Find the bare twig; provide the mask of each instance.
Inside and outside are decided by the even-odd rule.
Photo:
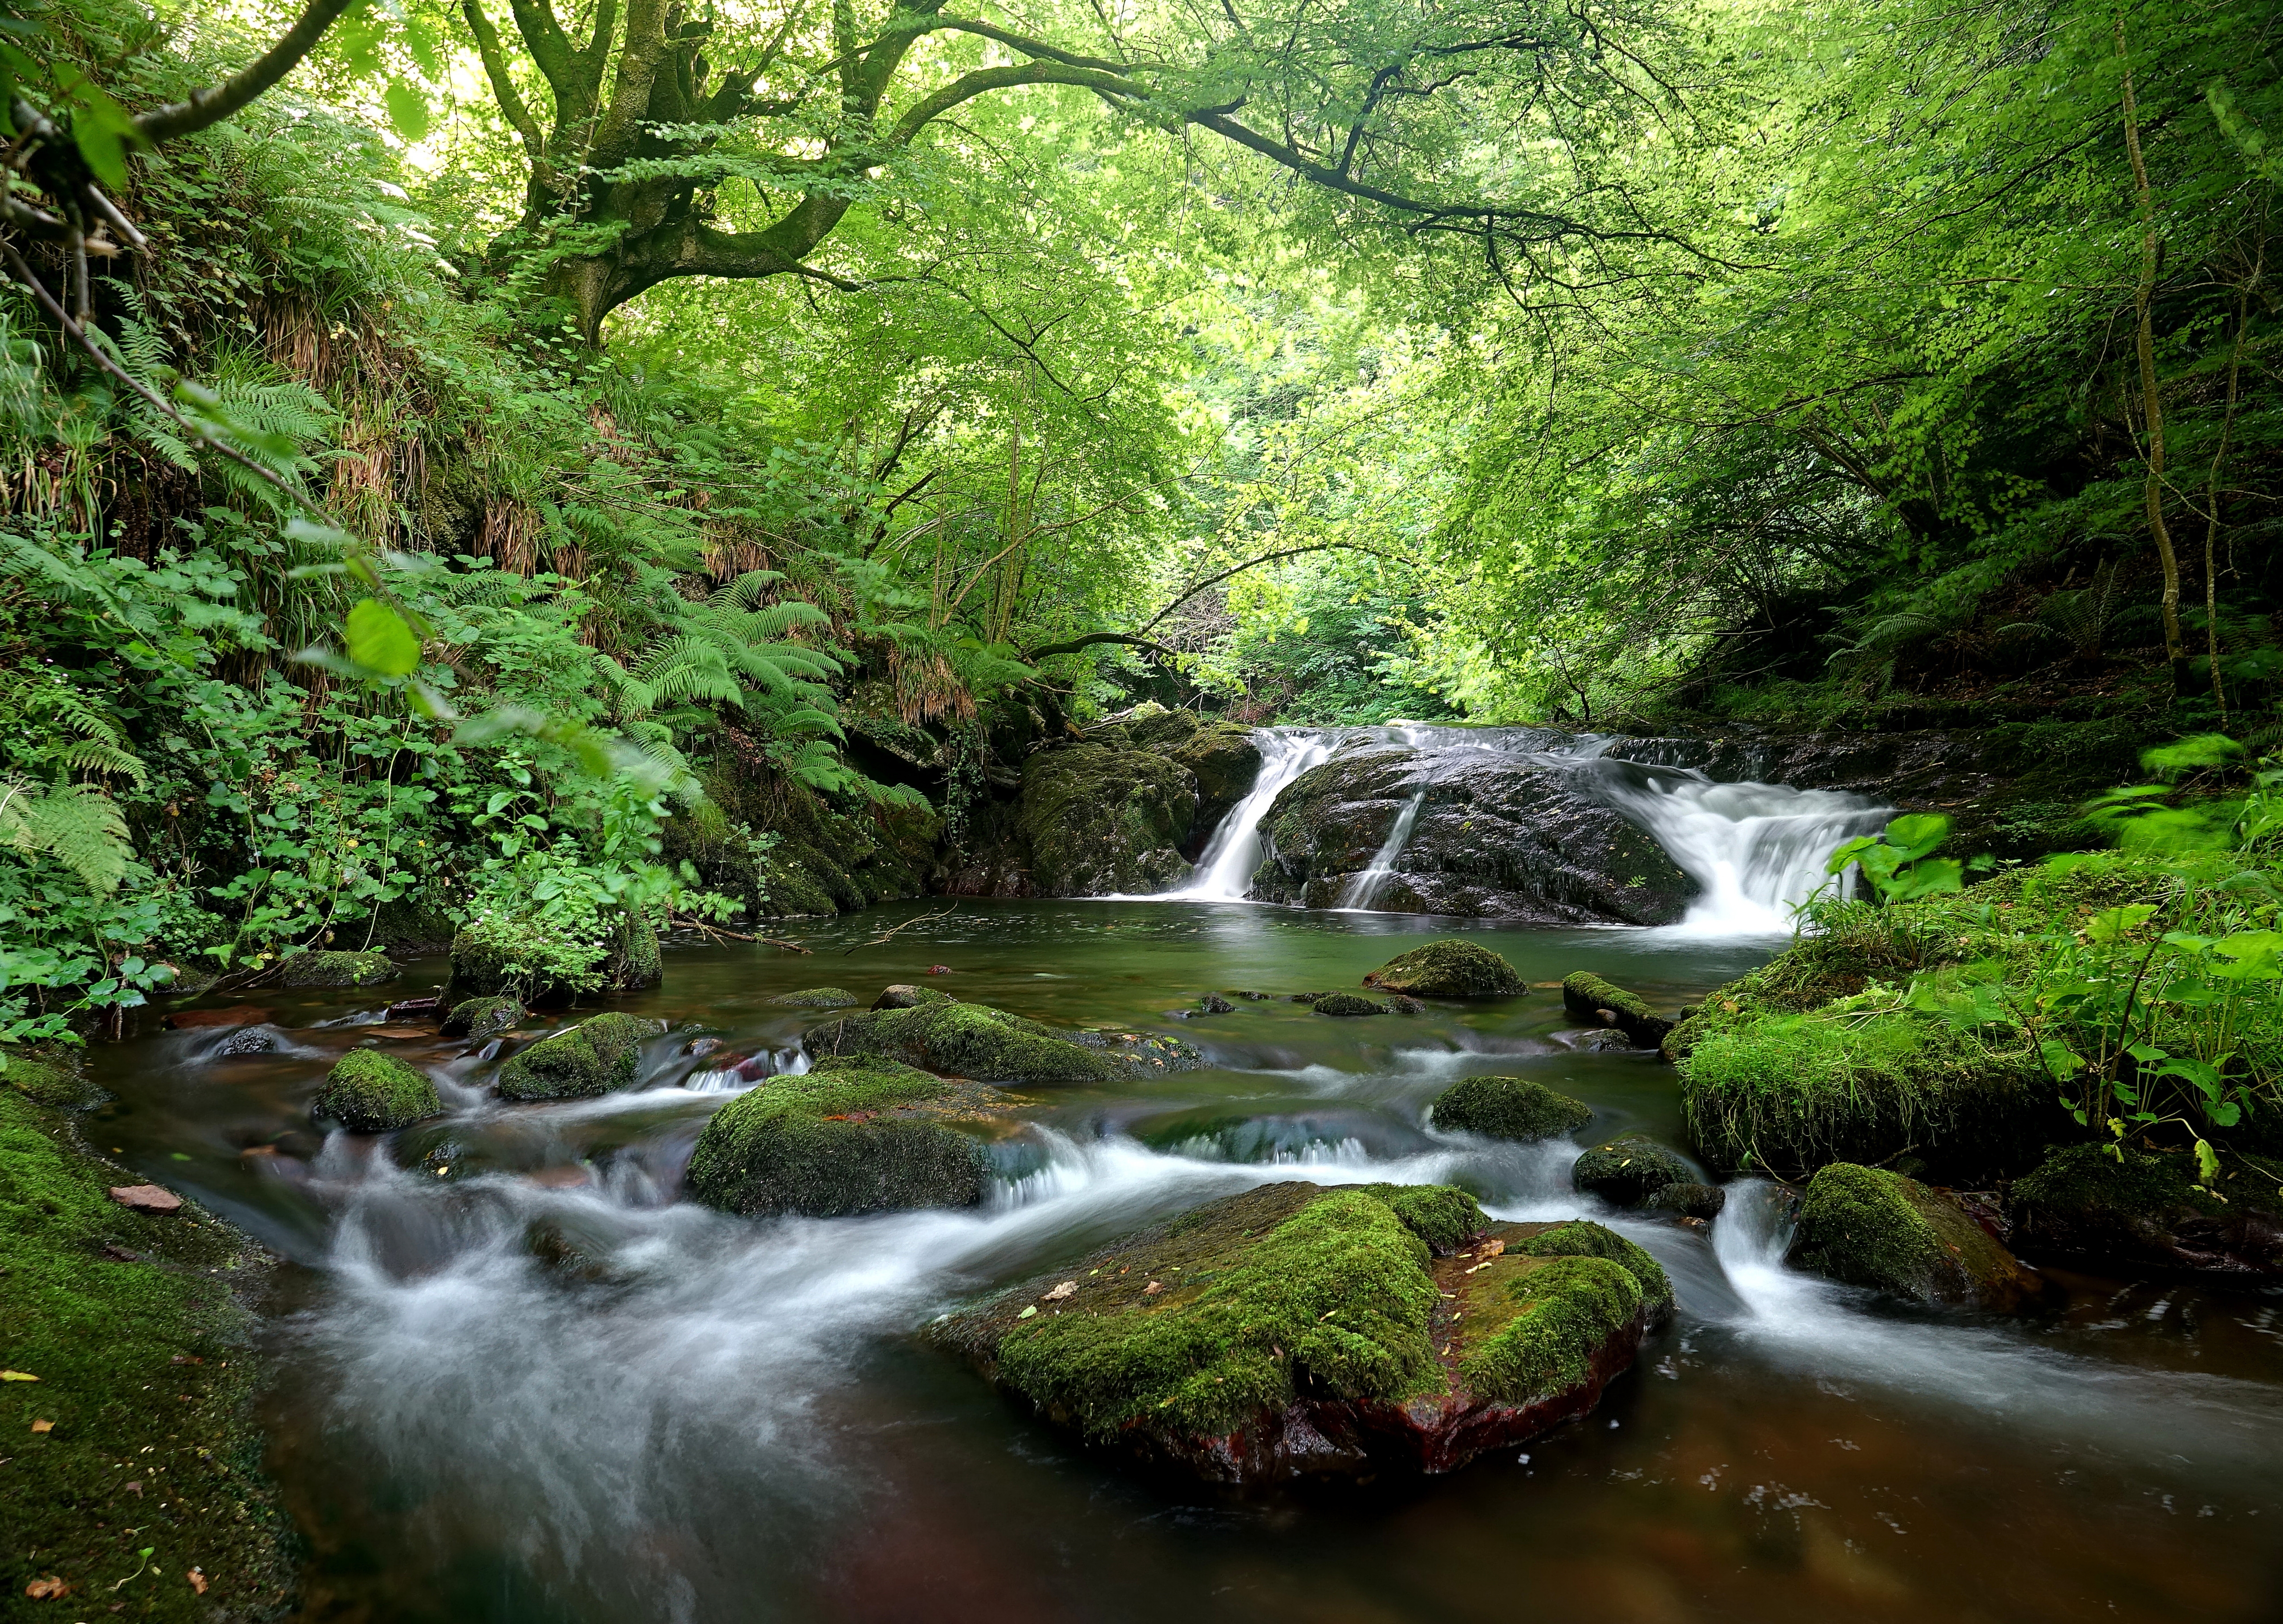
[[[773,946],[787,952],[806,955],[813,952],[809,948],[791,941],[732,931],[695,918],[669,914],[669,921],[673,925],[697,929],[720,938]]]
[[[857,944],[844,951],[843,956],[847,956],[861,948],[883,944],[902,931],[914,926],[947,917],[956,910],[958,905],[955,901],[947,907],[905,921],[869,941]]]

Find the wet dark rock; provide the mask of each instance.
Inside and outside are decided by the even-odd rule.
[[[382,952],[298,952],[283,960],[280,974],[281,985],[292,989],[370,987],[391,980],[400,974],[399,967]]]
[[[666,1030],[665,1022],[611,1011],[534,1044],[510,1057],[500,1068],[495,1087],[503,1099],[521,1101],[594,1098],[632,1086],[637,1080],[640,1043]]]
[[[1229,996],[1250,1001],[1264,1001],[1271,999],[1273,995],[1254,991],[1240,990],[1229,990]]]
[[[440,1027],[442,1036],[465,1037],[479,1044],[508,1031],[522,1021],[526,1012],[518,998],[491,996],[467,999],[453,1006]]]
[[[1416,1015],[1425,1013],[1427,1006],[1417,998],[1399,994],[1392,995],[1385,1001],[1391,1012],[1405,1015]]]
[[[933,1339],[969,1358],[991,1381],[1088,1441],[1220,1483],[1267,1484],[1300,1476],[1451,1471],[1487,1450],[1512,1446],[1592,1410],[1606,1383],[1630,1364],[1647,1329],[1670,1310],[1671,1284],[1646,1252],[1597,1224],[1490,1224],[1465,1193],[1442,1186],[1321,1186],[1298,1183],[1262,1185],[1151,1227],[936,1323]]]
[[[829,986],[799,990],[778,995],[767,1000],[771,1005],[788,1007],[829,1009],[853,1007],[861,1002],[855,994],[841,988]]]
[[[2101,1145],[2083,1144],[2053,1150],[2033,1171],[2013,1182],[2007,1204],[2021,1249],[2038,1255],[2090,1258],[2123,1265],[2151,1265],[2218,1275],[2271,1279],[2283,1276],[2283,1216],[2273,1210],[2283,1165],[2266,1157],[2240,1157],[2249,1171],[2230,1167],[2215,1191],[2199,1188],[2189,1152],[2154,1153],[2126,1146],[2118,1161]]]
[[[1496,952],[1455,937],[1433,940],[1400,954],[1363,977],[1364,985],[1420,998],[1463,998],[1515,996],[1523,991],[1523,981],[1511,965]]]
[[[985,1081],[1036,1085],[1129,1080],[1194,1068],[1203,1063],[1196,1049],[1176,1039],[1124,1033],[1061,1031],[987,1006],[942,999],[904,1009],[889,1008],[841,1018],[810,1030],[802,1043],[811,1056],[879,1056],[937,1073]]]
[[[1254,731],[1235,723],[1211,722],[1197,726],[1183,740],[1164,743],[1144,742],[1191,773],[1196,787],[1196,803],[1187,853],[1195,857],[1221,822],[1254,787],[1263,758]]]
[[[1817,1170],[1802,1197],[1788,1262],[1839,1280],[1926,1302],[1958,1303],[2010,1312],[2045,1292],[2045,1282],[1971,1217],[1948,1193],[1893,1172],[1848,1163],[1833,1163]]]
[[[1328,991],[1316,991],[1298,992],[1289,995],[1288,1002],[1313,1004],[1329,995]]]
[[[722,1038],[709,1035],[692,1038],[681,1052],[687,1057],[702,1057],[713,1054],[724,1049],[725,1045]],[[742,1055],[732,1058],[743,1059]]]
[[[359,1048],[343,1056],[333,1067],[312,1105],[316,1119],[336,1122],[350,1131],[359,1133],[389,1133],[443,1112],[434,1083],[416,1067],[377,1051]]]
[[[1491,750],[1418,750],[1390,744],[1345,750],[1282,790],[1261,825],[1265,859],[1254,879],[1253,896],[1321,907],[1336,904],[1348,879],[1367,869],[1414,797],[1422,797],[1409,840],[1371,900],[1375,909],[1559,923],[1669,924],[1680,919],[1697,888],[1650,835],[1596,794],[1596,771]]]
[[[1667,1185],[1650,1195],[1643,1205],[1653,1209],[1674,1212],[1687,1217],[1707,1221],[1718,1216],[1726,1205],[1726,1193],[1721,1186],[1699,1183],[1679,1183]]]
[[[280,1046],[277,1034],[264,1028],[248,1027],[233,1030],[207,1052],[207,1059],[230,1059],[277,1052]]]
[[[899,983],[887,986],[870,1007],[875,1010],[911,1008],[931,1003],[953,1001],[950,995],[938,990],[908,983]]]
[[[392,1022],[425,1018],[440,1018],[445,1012],[441,995],[429,995],[424,997],[398,1000],[388,1005],[385,1013],[386,1019]]]
[[[1208,992],[1201,997],[1198,1002],[1198,1012],[1208,1014],[1223,1014],[1235,1012],[1235,1006],[1219,995]]]
[[[1180,855],[1195,820],[1198,794],[1190,770],[1157,754],[1083,742],[1040,751],[1025,762],[1018,828],[1030,851],[1030,875],[1040,895],[1071,897],[1160,891],[1188,875],[1191,865]]]
[[[1387,1006],[1375,1000],[1344,992],[1334,992],[1314,1001],[1311,1007],[1315,1014],[1332,1016],[1353,1017],[1379,1015],[1388,1013]]]
[[[1486,1076],[1464,1078],[1440,1095],[1430,1108],[1430,1121],[1436,1128],[1515,1141],[1533,1142],[1572,1134],[1592,1123],[1595,1113],[1584,1103],[1537,1083],[1519,1077]]]
[[[711,1118],[693,1153],[686,1182],[694,1199],[724,1211],[755,1216],[789,1214],[824,1218],[912,1208],[973,1207],[982,1201],[990,1185],[988,1158],[969,1129],[1001,1120],[1017,1103],[1012,1097],[980,1084],[940,1078],[891,1061],[828,1060],[805,1076],[775,1078],[730,1101]]]
[[[1677,1022],[1656,1014],[1642,998],[1588,972],[1571,974],[1562,985],[1565,1012],[1586,1024],[1596,1024],[1622,1031],[1636,1049],[1658,1049]]]
[[[1667,1186],[1697,1182],[1695,1173],[1679,1154],[1645,1138],[1631,1134],[1586,1152],[1572,1167],[1574,1185],[1619,1207],[1640,1206]]]

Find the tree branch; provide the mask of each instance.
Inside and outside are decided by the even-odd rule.
[[[1312,544],[1264,554],[1223,571],[1188,588],[1165,606],[1140,629],[1146,633],[1182,603],[1211,587],[1257,565],[1294,556],[1328,550],[1355,550],[1390,562],[1402,561],[1358,543],[1336,541]]]
[[[1025,663],[1035,664],[1055,656],[1077,652],[1089,647],[1104,644],[1116,644],[1138,647],[1166,657],[1174,657],[1178,651],[1137,634],[1112,632],[1099,632],[1048,645],[1026,654]]]
[[[270,50],[222,85],[193,91],[187,100],[151,110],[134,120],[136,130],[152,146],[193,133],[228,118],[271,88],[303,58],[355,0],[311,0],[298,21]]]
[[[530,157],[536,162],[544,156],[545,136],[515,87],[496,28],[481,9],[479,0],[463,0],[463,13],[474,37],[480,62],[504,116],[521,139]]]

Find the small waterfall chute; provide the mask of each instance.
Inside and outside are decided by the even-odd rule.
[[[1304,773],[1329,758],[1337,739],[1333,734],[1264,729],[1256,734],[1263,758],[1252,789],[1218,825],[1187,884],[1163,896],[1186,900],[1243,900],[1261,859],[1260,824],[1281,791]]]
[[[1367,911],[1379,890],[1390,874],[1410,839],[1426,796],[1424,789],[1417,792],[1399,812],[1386,838],[1367,868],[1352,877],[1343,890],[1336,905],[1343,910]]]

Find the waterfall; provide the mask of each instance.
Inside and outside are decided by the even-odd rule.
[[[1387,837],[1366,869],[1352,877],[1342,891],[1336,905],[1343,910],[1367,910],[1409,841],[1425,797],[1425,789],[1417,792],[1398,816]]]
[[[1188,884],[1164,896],[1190,900],[1243,900],[1262,857],[1258,827],[1280,792],[1301,774],[1328,760],[1336,742],[1334,734],[1263,729],[1255,735],[1261,748],[1262,762],[1252,788],[1216,828]]]
[[[1599,789],[1610,802],[1642,825],[1702,888],[1681,928],[1710,936],[1782,934],[1793,929],[1792,908],[1830,881],[1824,866],[1831,851],[1847,840],[1882,829],[1893,811],[1855,795],[1754,782],[1717,783],[1694,769],[1642,768],[1609,761],[1601,770]]]

